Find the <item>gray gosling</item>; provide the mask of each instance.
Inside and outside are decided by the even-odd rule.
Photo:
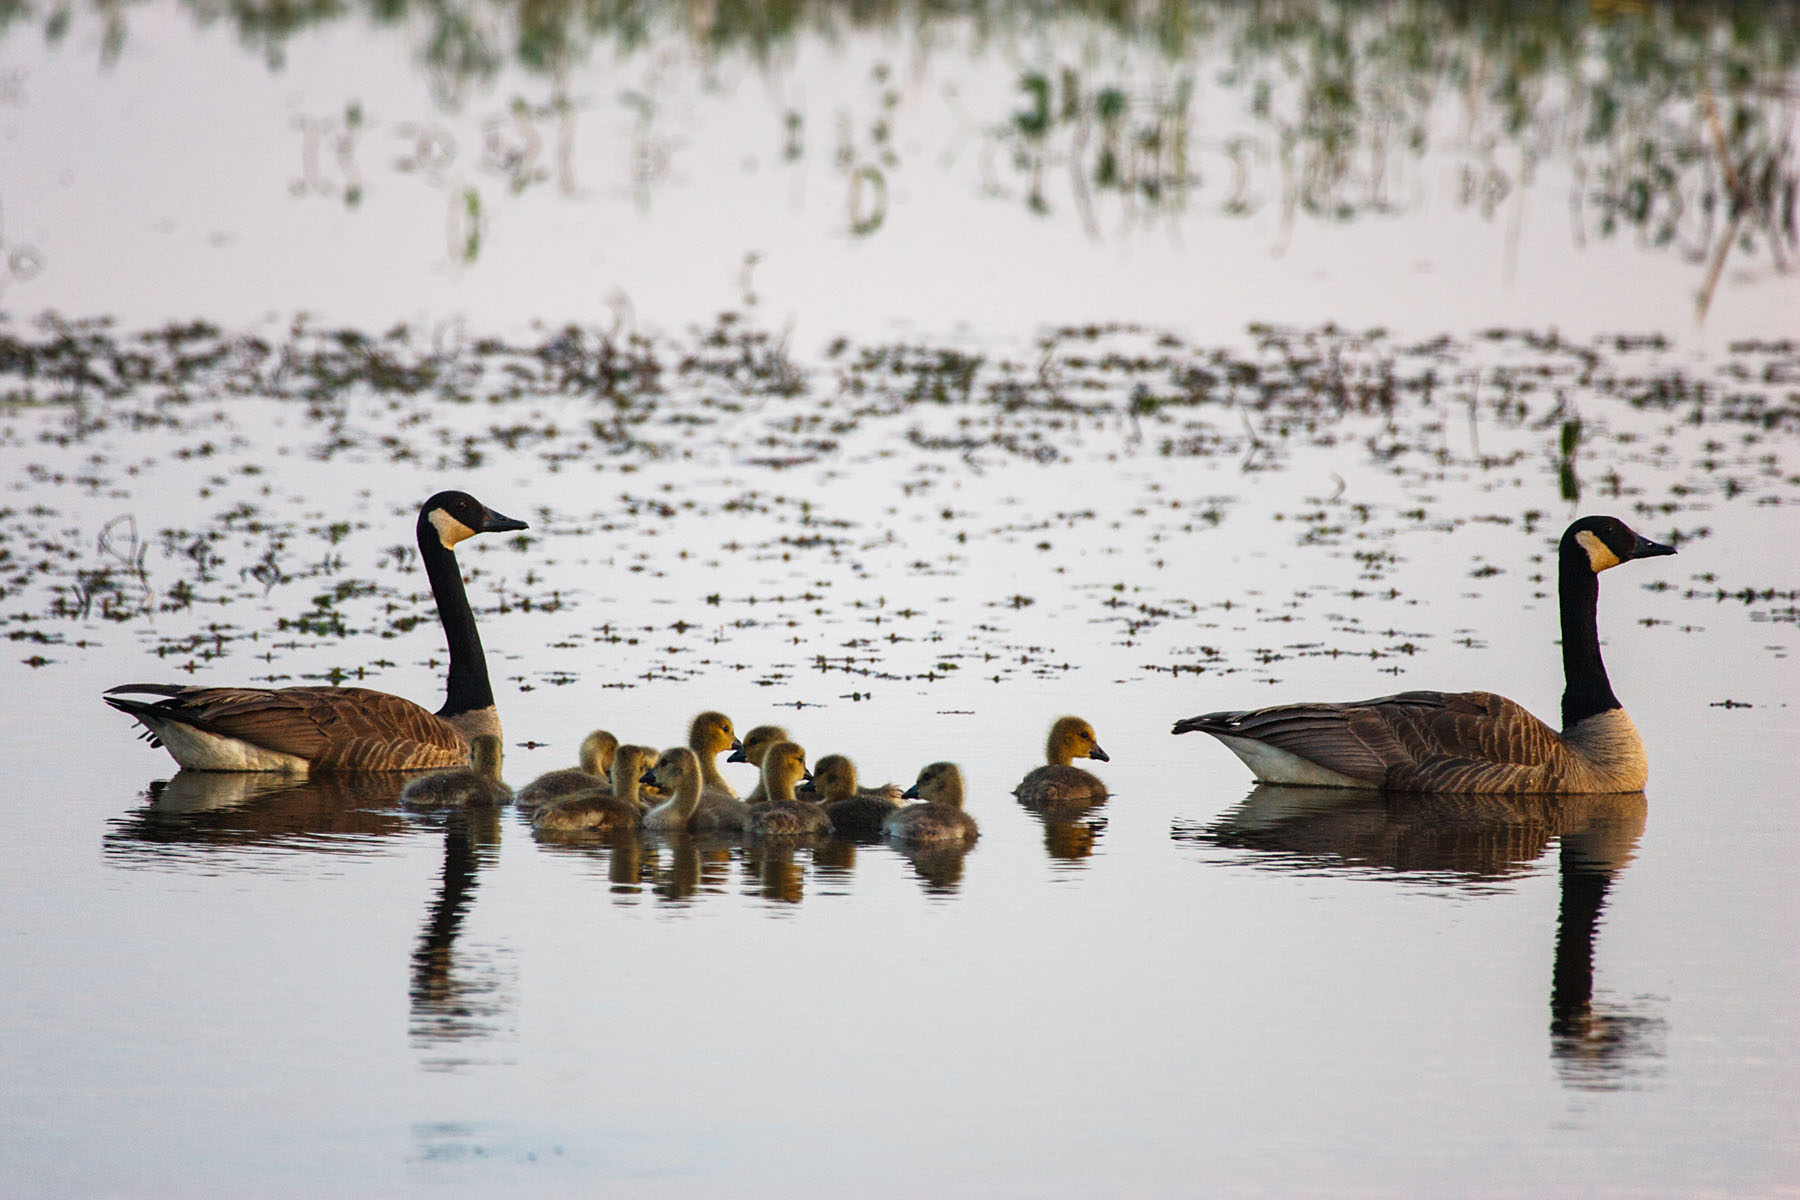
[[[845,755],[833,754],[820,758],[813,769],[813,787],[836,833],[851,836],[878,836],[882,834],[886,819],[899,809],[899,788],[894,788],[891,796],[886,789],[864,789],[859,787],[854,761]]]
[[[965,845],[976,840],[979,832],[975,820],[963,811],[964,783],[959,767],[951,762],[936,762],[922,769],[915,784],[905,792],[903,798],[920,800],[891,814],[885,821],[884,831],[889,839],[911,845]]]
[[[611,766],[612,791],[607,792],[594,791],[569,796],[540,808],[531,819],[535,829],[548,832],[572,832],[576,831],[637,828],[645,811],[636,799],[639,777],[647,767],[654,752],[640,746],[626,745],[617,748]]]
[[[412,779],[402,790],[400,800],[403,807],[420,810],[431,809],[503,806],[511,797],[511,790],[500,779],[503,752],[500,736],[483,733],[471,742],[471,766],[434,772]]]
[[[611,769],[619,744],[618,739],[608,731],[596,729],[585,736],[579,748],[577,767],[557,769],[544,773],[518,790],[514,801],[519,807],[534,810],[576,794],[607,788]]]

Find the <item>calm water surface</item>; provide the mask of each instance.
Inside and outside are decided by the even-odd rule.
[[[120,47],[82,20],[50,49],[28,23],[4,35],[5,201],[0,615],[13,799],[0,879],[0,1174],[10,1195],[584,1194],[608,1185],[644,1195],[1522,1194],[1791,1195],[1800,1176],[1800,940],[1794,935],[1796,554],[1800,292],[1767,241],[1733,250],[1696,325],[1713,242],[1568,236],[1565,185],[1597,165],[1502,137],[1482,153],[1537,165],[1494,213],[1449,199],[1478,139],[1395,160],[1377,205],[1366,174],[1339,181],[1349,212],[1282,204],[1279,142],[1218,69],[1257,38],[1166,50],[1083,24],[997,52],[965,27],[891,27],[776,39],[771,59],[672,36],[566,63],[556,81],[581,113],[558,179],[552,125],[494,125],[513,92],[552,87],[511,58],[480,79],[413,68],[409,26],[294,32],[270,68],[238,25],[196,28],[182,9],[146,6]],[[983,837],[961,860],[911,859],[880,843],[769,848],[685,839],[540,841],[514,811],[458,822],[401,812],[397,782],[182,777],[97,696],[121,681],[358,681],[436,704],[443,647],[409,538],[419,500],[458,485],[533,527],[461,551],[506,723],[509,782],[570,763],[587,729],[668,746],[700,708],[789,727],[811,756],[852,754],[866,782],[909,781],[925,761],[959,760]],[[1608,574],[1599,619],[1613,681],[1650,747],[1648,793],[1550,803],[1257,790],[1229,752],[1168,725],[1206,709],[1427,687],[1496,689],[1551,717],[1560,694],[1551,555],[1563,524],[1610,510],[1681,552]],[[1144,150],[1132,199],[1099,185],[1110,80],[1151,80],[1125,97],[1141,133],[1184,72],[1217,96],[1187,115],[1198,179],[1173,209]],[[1009,796],[1061,712],[1096,724],[1113,799],[1076,821],[1048,824]],[[1032,143],[1035,71],[1096,106]],[[497,145],[535,129],[548,176],[509,189]],[[470,156],[395,167],[396,144],[435,122]],[[1266,166],[1239,213],[1220,172],[1233,153]],[[479,193],[481,244],[442,218]],[[318,123],[362,99],[354,145]],[[1458,127],[1445,90],[1417,118]],[[1049,67],[1099,63],[1078,89]]]

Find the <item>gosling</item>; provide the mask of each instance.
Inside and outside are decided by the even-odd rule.
[[[964,789],[963,777],[957,764],[939,761],[922,769],[915,784],[903,794],[903,798],[922,801],[899,809],[885,819],[884,831],[889,839],[909,845],[969,845],[980,835],[976,821],[963,811]]]
[[[744,832],[753,835],[825,835],[832,832],[832,822],[818,803],[797,799],[794,787],[807,776],[803,749],[789,740],[769,745],[765,753],[762,766],[762,786],[769,800],[748,806]]]
[[[1046,764],[1031,770],[1013,791],[1020,802],[1036,808],[1060,808],[1086,806],[1105,800],[1109,793],[1103,782],[1094,774],[1072,765],[1073,759],[1080,757],[1109,762],[1109,756],[1099,745],[1094,729],[1088,721],[1076,716],[1064,716],[1053,723],[1046,744]]]
[[[503,805],[511,799],[511,789],[501,781],[502,745],[499,735],[481,734],[471,740],[471,766],[437,771],[412,779],[405,786],[399,799],[403,807],[420,810],[433,809],[487,807]]]

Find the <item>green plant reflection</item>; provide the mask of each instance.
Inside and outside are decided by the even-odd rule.
[[[1072,212],[1086,234],[1191,215],[1236,217],[1273,207],[1285,226],[1302,217],[1331,223],[1405,211],[1423,194],[1418,165],[1428,157],[1448,163],[1458,203],[1516,231],[1523,203],[1545,164],[1558,163],[1574,180],[1570,201],[1575,239],[1624,237],[1691,257],[1702,269],[1702,314],[1734,254],[1787,270],[1797,250],[1794,64],[1800,55],[1800,9],[1792,2],[1552,5],[1315,0],[1242,6],[1218,0],[1170,0],[1134,5],[976,0],[952,4],[873,0],[848,6],[820,0],[563,0],[551,3],[201,4],[182,5],[196,25],[229,24],[240,47],[280,70],[296,38],[338,24],[361,22],[371,36],[406,40],[442,114],[455,114],[516,75],[540,97],[515,96],[481,118],[472,149],[435,117],[400,123],[388,131],[410,148],[395,168],[432,180],[449,209],[451,260],[479,257],[494,203],[468,172],[497,177],[510,195],[553,181],[562,195],[575,196],[577,113],[621,105],[634,117],[630,170],[641,204],[671,175],[673,90],[731,91],[729,66],[744,64],[770,81],[771,144],[788,167],[824,150],[840,179],[847,231],[861,238],[878,234],[903,196],[890,181],[927,158],[958,159],[928,127],[945,109],[980,146],[981,191],[1044,218]],[[305,165],[295,190],[359,204],[370,164],[357,150],[376,132],[354,103],[341,115],[296,117]],[[0,4],[0,42],[37,33],[53,45],[97,43],[103,66],[120,59],[141,4]],[[869,93],[835,100],[831,118],[810,112],[781,86],[806,46],[858,43],[883,47],[868,70]],[[615,73],[646,68],[621,88]]]

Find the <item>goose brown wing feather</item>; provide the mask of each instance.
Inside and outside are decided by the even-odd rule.
[[[1413,691],[1346,703],[1306,703],[1239,712],[1209,714],[1179,722],[1176,732],[1199,731],[1257,741],[1285,751],[1346,776],[1388,788],[1443,790],[1507,790],[1525,786],[1541,772],[1554,768],[1566,751],[1558,734],[1518,704],[1494,693]]]
[[[1491,692],[1440,694],[1441,707],[1400,707],[1380,710],[1407,752],[1407,760],[1393,764],[1387,785],[1395,789],[1461,791],[1540,791],[1567,770],[1569,752],[1560,735],[1517,703]]]
[[[468,742],[447,722],[409,700],[369,688],[301,687],[273,689],[219,687],[160,689],[154,693],[169,696],[154,707],[168,717],[219,734],[300,758],[317,770],[376,771],[462,765],[468,761]]]
[[[1242,738],[1266,744],[1353,779],[1364,780],[1377,785],[1383,781],[1390,764],[1405,753],[1386,722],[1368,707],[1376,701],[1357,704],[1303,703],[1239,712],[1209,714],[1178,723],[1176,733],[1198,730],[1224,737]]]

